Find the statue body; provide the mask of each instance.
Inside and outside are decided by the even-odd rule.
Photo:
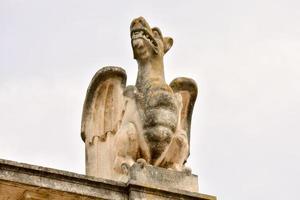
[[[98,71],[92,80],[88,90],[83,110],[81,134],[86,146],[86,171],[88,175],[119,180],[122,176],[127,174],[129,168],[136,162],[146,166],[148,164],[178,171],[186,170],[184,164],[188,157],[189,153],[190,126],[193,107],[197,94],[197,88],[196,84],[192,79],[186,78],[178,78],[173,80],[169,86],[165,80],[163,58],[166,52],[171,48],[173,41],[171,37],[164,37],[159,29],[155,27],[151,28],[144,18],[140,17],[133,20],[130,27],[131,42],[134,56],[138,64],[138,74],[135,86],[126,86],[126,74],[123,69],[116,67],[105,67]]]

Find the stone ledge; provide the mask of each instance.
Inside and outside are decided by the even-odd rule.
[[[7,199],[26,199],[23,195],[29,192],[39,195],[48,195],[48,199],[70,200],[75,198],[88,200],[101,199],[111,199],[115,200],[122,199],[186,199],[211,200],[217,199],[213,196],[212,196],[166,187],[158,187],[144,184],[134,180],[130,180],[126,183],[91,177],[70,172],[21,163],[0,159],[0,200]]]

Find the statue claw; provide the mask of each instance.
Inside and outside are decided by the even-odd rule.
[[[187,174],[187,175],[191,175],[192,173],[192,171],[190,167],[188,167],[184,166],[183,168],[183,172]]]
[[[121,166],[122,172],[127,175],[129,174],[130,165],[127,163],[123,163]]]
[[[146,160],[142,158],[139,158],[139,160],[138,158],[136,162],[142,167],[140,168],[144,168],[147,164]]]

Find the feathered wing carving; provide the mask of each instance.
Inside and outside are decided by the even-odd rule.
[[[177,93],[181,95],[182,99],[182,106],[180,118],[180,125],[183,130],[187,133],[188,142],[190,145],[190,132],[192,116],[194,104],[196,100],[198,91],[196,82],[192,79],[183,77],[181,77],[174,79],[170,84],[170,86],[175,94]]]
[[[85,143],[86,153],[86,174],[91,176],[102,177],[111,177],[113,173],[113,160],[115,155],[113,144],[114,146],[115,135],[119,128],[122,120],[124,101],[123,92],[126,85],[126,72],[122,68],[116,67],[104,67],[95,74],[88,88],[83,108],[81,127],[81,137]]]

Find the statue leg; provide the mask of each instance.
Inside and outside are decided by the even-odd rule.
[[[137,131],[134,124],[132,123],[128,123],[119,129],[119,130],[116,134],[117,138],[116,139],[115,145],[111,148],[116,148],[116,157],[114,163],[114,170],[118,172],[119,173],[124,174],[128,173],[129,168],[132,166],[137,158],[139,152],[138,151],[138,138]]]
[[[177,171],[182,171],[183,169],[183,165],[186,159],[187,159],[189,147],[186,132],[182,130],[178,130],[173,137],[169,146],[166,151],[158,161],[157,165],[166,168],[173,169]]]

